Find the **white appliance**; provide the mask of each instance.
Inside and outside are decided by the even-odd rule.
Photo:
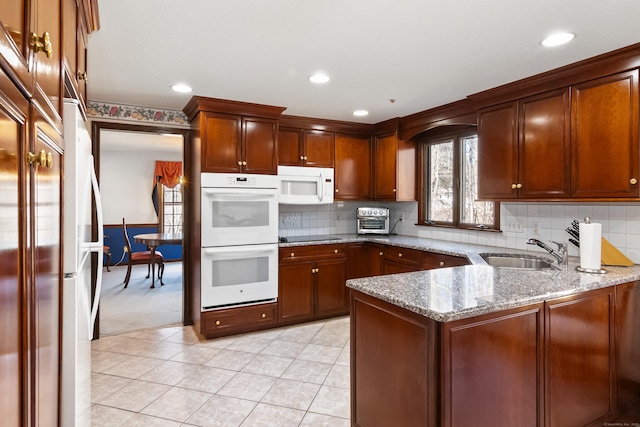
[[[303,167],[293,166],[278,166],[279,190],[279,203],[284,204],[304,205],[325,204],[333,204],[335,187],[334,180],[334,168],[328,168]]]
[[[278,177],[274,175],[224,174],[203,173],[201,177],[201,302],[202,310],[208,310],[276,301],[278,292]]]
[[[98,267],[95,300],[91,299],[91,254],[96,252],[101,266],[103,250],[103,231],[102,210],[91,148],[91,140],[79,110],[77,102],[70,100],[65,100],[63,113],[65,146],[64,161],[64,195],[63,278],[62,323],[61,426],[90,427],[91,367],[91,342],[98,306],[102,280],[102,269]],[[91,220],[92,192],[94,197],[98,221],[98,241],[91,241]]]

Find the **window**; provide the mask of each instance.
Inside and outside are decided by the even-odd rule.
[[[477,165],[478,139],[475,129],[471,130],[454,131],[425,139],[422,148],[422,175],[421,179],[422,189],[419,205],[419,223],[425,225],[437,225],[469,229],[499,229],[499,205],[494,202],[480,202],[476,200],[478,183]]]
[[[162,189],[161,194],[161,199],[159,202],[160,210],[159,214],[160,222],[160,228],[163,233],[182,233],[182,185],[178,184],[172,188],[160,184]]]

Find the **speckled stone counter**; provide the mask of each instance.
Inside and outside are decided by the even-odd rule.
[[[570,257],[568,270],[544,270],[536,271],[517,269],[496,268],[488,266],[480,254],[493,253],[518,253],[547,258],[555,264],[553,257],[541,250],[524,251],[404,236],[387,236],[381,237],[353,235],[337,235],[341,240],[298,243],[281,243],[280,246],[293,246],[370,241],[395,246],[466,257],[472,265],[465,266],[348,280],[348,287],[440,322],[456,320],[516,307],[591,290],[633,281],[640,280],[640,264],[629,267],[604,267],[609,271],[604,275],[580,273],[574,270],[580,259]]]

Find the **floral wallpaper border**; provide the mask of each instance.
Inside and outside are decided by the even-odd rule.
[[[145,107],[131,105],[89,101],[87,105],[87,115],[91,118],[100,118],[130,121],[174,125],[188,126],[188,120],[186,115],[180,111]]]

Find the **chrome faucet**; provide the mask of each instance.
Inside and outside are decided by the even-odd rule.
[[[568,266],[568,251],[567,244],[553,241],[558,247],[557,252],[543,242],[537,239],[532,238],[527,241],[527,244],[533,245],[537,245],[545,250],[550,254],[555,257],[559,265],[566,267]]]

